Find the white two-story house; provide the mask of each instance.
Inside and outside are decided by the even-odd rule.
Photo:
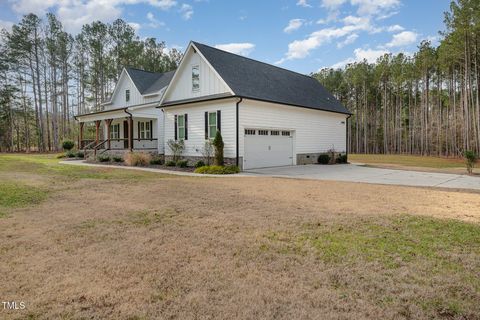
[[[77,116],[78,121],[85,121],[114,119],[109,125],[122,123],[119,134],[111,135],[118,130],[109,128],[106,136],[119,138],[125,148],[144,147],[146,137],[143,128],[152,120],[150,137],[156,138],[156,151],[167,158],[173,155],[166,142],[170,140],[184,140],[185,146],[183,157],[192,161],[202,159],[205,141],[214,138],[217,131],[221,132],[225,144],[224,155],[227,163],[236,164],[244,169],[312,163],[316,162],[319,154],[332,149],[341,153],[347,153],[347,120],[350,115],[349,111],[314,78],[195,42],[190,42],[175,73],[156,74],[130,69],[124,71],[110,103],[102,113]],[[126,90],[135,91],[135,97],[130,106],[126,104]],[[126,142],[130,136],[134,139],[130,146]],[[152,89],[145,89],[151,81]],[[133,134],[124,133],[129,130],[134,130]]]

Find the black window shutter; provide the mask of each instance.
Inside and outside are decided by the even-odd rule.
[[[188,114],[184,114],[184,118],[185,134],[185,140],[188,140]]]
[[[137,122],[137,132],[138,136],[137,134],[137,139],[138,139],[142,138],[140,136],[140,122]]]
[[[217,130],[221,132],[221,111],[219,110],[217,110]]]
[[[209,136],[208,135],[208,112],[205,112],[205,140],[208,140]]]
[[[153,120],[150,120],[150,137],[148,138],[153,139]]]
[[[175,115],[174,118],[174,133],[175,131],[174,135],[175,141],[178,139],[177,134],[177,130],[178,132],[177,127],[178,129],[177,119],[177,115]]]

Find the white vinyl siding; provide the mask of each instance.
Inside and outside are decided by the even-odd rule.
[[[257,129],[257,135],[262,130],[280,130],[282,136],[293,135],[294,142],[294,160],[296,154],[324,152],[332,148],[340,152],[346,152],[346,119],[347,115],[317,110],[256,101],[244,99],[240,106],[239,115],[240,133],[244,133],[246,129]],[[239,136],[240,156],[243,156],[244,150],[244,134]]]
[[[165,98],[165,102],[173,101],[211,95],[216,94],[227,93],[230,91],[223,81],[200,55],[191,49],[186,53],[183,61],[175,76],[176,79],[172,82]],[[199,90],[193,90],[192,75],[192,69],[195,65],[199,67]]]
[[[170,139],[174,140],[174,119],[175,115],[188,114],[188,140],[185,140],[185,147],[184,156],[196,156],[201,157],[205,142],[205,112],[210,112],[214,113],[219,109],[221,112],[221,130],[224,143],[224,156],[232,158],[236,156],[235,142],[236,137],[235,112],[235,104],[234,100],[223,100],[218,102],[202,103],[193,105],[172,107],[168,107],[164,109],[165,121],[165,143]],[[165,155],[171,155],[171,151],[166,146],[165,151]]]

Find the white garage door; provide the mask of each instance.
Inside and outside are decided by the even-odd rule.
[[[245,129],[244,150],[244,169],[292,165],[293,165],[293,137],[290,131],[280,130]]]

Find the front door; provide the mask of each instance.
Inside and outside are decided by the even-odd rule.
[[[124,149],[128,149],[129,145],[128,146],[129,141],[129,137],[128,122],[126,119],[123,123],[123,127],[124,141]]]

